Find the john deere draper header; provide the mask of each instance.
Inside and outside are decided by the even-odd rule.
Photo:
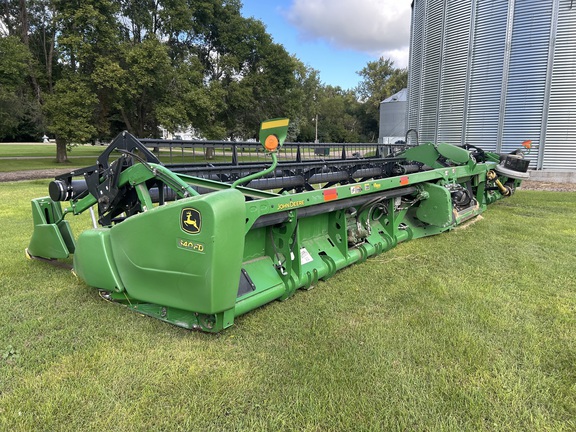
[[[380,148],[348,155],[345,146],[337,158],[329,158],[333,150],[325,146],[310,159],[302,158],[302,144],[297,144],[296,158],[286,159],[282,150],[288,126],[288,119],[274,119],[262,123],[260,137],[267,163],[242,162],[235,156],[231,162],[163,166],[147,147],[154,144],[123,133],[111,142],[94,165],[59,176],[49,184],[49,196],[32,200],[34,231],[27,253],[31,257],[62,260],[73,254],[73,270],[80,279],[99,290],[104,298],[124,304],[129,308],[182,327],[217,332],[232,325],[236,317],[274,300],[285,300],[300,288],[309,288],[343,268],[389,250],[403,241],[444,232],[482,213],[491,202],[512,194],[526,174],[528,163],[521,151],[506,156],[485,152],[475,147],[426,143],[383,156]],[[74,236],[65,217],[88,210],[93,214],[94,227]],[[60,201],[69,201],[63,210]],[[236,146],[228,149],[236,156]]]

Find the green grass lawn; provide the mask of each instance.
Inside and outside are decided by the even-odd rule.
[[[69,158],[68,163],[62,164],[56,162],[55,158],[29,159],[6,159],[0,160],[0,172],[11,172],[27,170],[56,169],[60,169],[65,172],[76,168],[80,168],[94,165],[97,159],[97,155],[92,157],[79,157]],[[178,154],[170,158],[169,153],[161,152],[159,156],[161,163],[168,164],[172,163],[176,164],[187,163],[216,163],[231,162],[231,156],[215,156],[209,159],[204,158],[199,154],[195,156],[187,155],[183,157]],[[253,161],[266,163],[270,163],[270,159],[262,157],[246,157],[238,157],[240,162],[246,162]]]
[[[68,170],[94,165],[98,157],[106,148],[105,146],[79,145],[72,148],[68,153],[69,160],[66,164],[56,163],[56,148],[54,143],[44,144],[20,143],[16,144],[0,143],[0,172],[10,172],[27,170],[60,169],[64,172]],[[177,140],[171,152],[167,146],[154,153],[163,164],[173,164],[232,163],[232,150],[228,148],[216,148],[212,157],[206,158],[204,147],[179,149]],[[239,162],[247,162],[270,163],[271,159],[264,152],[255,150],[251,148],[239,148],[237,158]],[[295,160],[296,152],[289,150],[279,154],[279,160]],[[302,157],[307,160],[319,158],[310,150],[304,151]],[[335,159],[340,159],[340,149],[333,148],[330,158]],[[366,152],[365,148],[352,146],[348,154],[350,158],[350,152],[361,151]],[[369,158],[375,154],[369,152],[364,155]],[[112,159],[116,158],[119,153],[112,153]]]
[[[82,157],[78,158],[70,159],[68,163],[63,164],[57,163],[55,159],[10,159],[0,160],[0,172],[11,172],[29,170],[58,169],[64,172],[83,167],[95,165],[97,157]]]
[[[0,157],[49,157],[56,158],[56,143],[46,144],[19,143],[13,144],[0,143]],[[69,156],[98,156],[107,147],[98,145],[97,146],[87,145],[79,145],[74,147],[68,153]]]
[[[53,169],[71,170],[75,168],[94,165],[98,156],[106,147],[100,146],[82,145],[74,147],[71,151],[68,152],[69,162],[65,164],[60,164],[56,162],[56,148],[55,144],[28,144],[24,143],[16,144],[8,144],[0,143],[0,163],[0,172],[9,172],[26,170]]]
[[[68,153],[69,161],[65,164],[56,163],[56,149],[55,144],[8,144],[0,143],[0,172],[9,172],[27,170],[54,169],[71,170],[76,168],[94,165],[99,155],[105,150],[105,146],[82,145],[74,147]],[[221,149],[217,149],[215,155],[209,159],[206,159],[203,148],[182,150],[175,147],[170,153],[169,148],[163,148],[156,154],[162,163],[166,164],[175,163],[214,163],[231,162],[232,158],[231,150],[225,152]],[[237,158],[241,162],[255,161],[266,162],[271,160],[262,153],[245,151]],[[113,154],[113,159],[117,156]]]
[[[311,291],[299,292],[288,301],[272,303],[236,319],[233,327],[217,335],[186,331],[106,302],[66,270],[23,257],[32,229],[29,199],[47,194],[47,181],[0,183],[1,263],[0,305],[0,430],[139,431],[245,431],[385,431],[389,430],[506,431],[576,431],[576,194],[524,191],[491,206],[482,219],[467,228],[399,245],[396,249],[344,270]],[[88,217],[70,218],[76,231],[88,225]]]

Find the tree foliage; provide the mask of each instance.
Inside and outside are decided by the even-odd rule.
[[[19,132],[19,126],[27,120],[28,109],[31,109],[30,102],[26,96],[26,72],[28,65],[31,60],[31,55],[27,47],[16,37],[10,36],[8,37],[0,38],[0,65],[0,139],[5,138],[14,138]]]
[[[95,134],[96,130],[93,119],[94,114],[98,101],[97,97],[91,90],[88,84],[74,77],[59,80],[54,89],[54,93],[46,95],[44,109],[49,119],[48,131],[55,135],[57,147],[57,162],[66,162],[66,147],[73,142],[88,142]]]
[[[358,74],[363,78],[356,90],[360,99],[363,103],[359,114],[364,125],[363,133],[372,137],[378,135],[379,111],[380,103],[384,100],[406,87],[407,87],[408,73],[407,69],[398,69],[393,67],[393,61],[381,57],[377,61],[369,62]]]
[[[172,131],[192,127],[207,138],[255,138],[261,119],[284,116],[291,117],[290,139],[303,141],[316,139],[316,126],[319,140],[348,142],[375,139],[378,102],[406,84],[406,71],[393,68],[392,61],[383,59],[370,63],[359,73],[363,80],[357,89],[347,90],[322,84],[317,71],[304,64],[273,41],[262,22],[241,16],[241,1],[233,0],[5,0],[0,10],[0,19],[8,33],[0,37],[0,139],[36,139],[48,132],[57,138],[59,159],[65,160],[65,148],[73,143],[97,139],[109,139],[124,129],[142,138],[159,136],[160,127]]]

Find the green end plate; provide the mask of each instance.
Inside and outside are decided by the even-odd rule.
[[[288,129],[289,122],[289,118],[278,118],[267,120],[262,122],[259,135],[259,140],[267,152],[273,152],[282,146],[286,138]],[[268,138],[270,137],[276,137],[274,138]]]

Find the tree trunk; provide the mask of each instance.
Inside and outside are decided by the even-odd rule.
[[[125,110],[122,108],[120,108],[120,109],[124,122],[129,133],[134,134],[134,130],[130,121]]]
[[[21,33],[21,40],[28,48],[29,44],[29,23],[27,7],[25,0],[19,0],[20,11]]]
[[[20,12],[19,16],[21,24],[21,41],[25,44],[27,48],[30,48],[29,31],[29,17],[27,7],[26,0],[20,0],[19,3],[20,8]],[[41,91],[40,86],[36,77],[36,74],[33,66],[33,62],[29,62],[29,76],[31,80],[34,90],[34,92],[39,103],[41,102]]]
[[[53,64],[54,54],[56,35],[56,31],[55,29],[51,35],[49,43],[46,36],[46,29],[44,26],[44,33],[43,31],[44,39],[44,44],[43,42],[45,52],[46,72],[47,79],[48,85],[48,93],[51,94],[53,93]],[[46,46],[49,44],[48,52],[46,54]]]
[[[67,146],[65,141],[59,137],[56,137],[56,157],[57,163],[66,163],[68,162],[67,153]]]

